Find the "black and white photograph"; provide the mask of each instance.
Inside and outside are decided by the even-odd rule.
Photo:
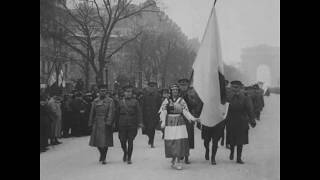
[[[280,0],[40,0],[40,180],[233,180],[280,180]]]

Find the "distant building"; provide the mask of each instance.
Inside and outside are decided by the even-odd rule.
[[[59,48],[59,47],[53,39],[45,36],[40,32],[40,84],[47,84],[47,82],[50,76],[54,69],[53,68],[54,62],[55,64],[56,59],[62,58],[62,55],[57,52]],[[69,82],[72,77],[68,75],[75,74],[72,72],[74,68],[74,64],[70,63],[61,63],[61,68],[64,73],[66,82]],[[46,26],[47,26],[49,31],[61,32],[64,30],[59,27],[55,26],[54,27],[52,22],[47,22]],[[54,0],[55,11],[60,9],[62,5],[61,3],[62,3],[66,4],[66,0]],[[59,16],[62,14],[57,13],[55,18],[59,21],[62,21],[62,17]]]
[[[241,60],[242,58],[241,67],[247,79],[247,83],[254,83],[260,80],[261,80],[265,79],[269,85],[275,85],[279,84],[280,76],[280,47],[276,47],[265,45],[258,45],[260,46],[256,46],[245,48],[242,51]],[[264,75],[261,75],[261,71],[263,71]]]
[[[183,33],[177,24],[175,23],[163,12],[157,13],[145,12],[138,16],[133,16],[132,18],[123,20],[116,24],[113,30],[111,35],[110,46],[117,47],[118,38],[123,37],[128,37],[132,35],[132,31],[134,27],[137,22],[144,27],[147,27],[151,30],[158,32],[164,32],[173,29],[180,32],[181,38],[182,39],[188,40],[187,36]],[[124,48],[112,56],[111,61],[107,68],[104,72],[104,82],[106,82],[106,73],[108,73],[108,86],[112,87],[117,77],[121,71],[122,67],[127,67],[127,69],[134,68],[131,63],[133,63],[127,60],[130,56],[130,52],[125,48]],[[53,62],[48,59],[52,50],[53,44],[51,39],[45,39],[40,36],[40,83],[46,84],[46,80],[49,78]],[[62,68],[67,82],[71,83],[72,81],[80,78],[85,80],[84,69],[85,64],[83,60],[80,66],[78,61],[78,63],[65,62]],[[96,83],[96,76],[91,66],[89,64],[89,88]],[[66,50],[70,53],[67,55],[77,59],[82,58],[76,53],[71,50]],[[132,72],[132,74],[128,74],[129,72],[125,72],[134,79],[138,76],[138,72]],[[191,44],[195,50],[198,45],[195,40]],[[111,0],[111,4],[117,5],[117,0]],[[158,6],[154,6],[149,9],[159,10]],[[83,0],[83,2],[91,2],[90,1]],[[106,13],[102,10],[102,15]],[[95,35],[98,37],[101,35],[97,34]],[[133,8],[138,6],[132,5]],[[95,47],[98,48],[99,44]],[[78,36],[81,37],[81,34]]]

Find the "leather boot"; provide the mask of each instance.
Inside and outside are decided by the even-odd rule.
[[[206,149],[205,155],[205,159],[208,160],[209,160],[209,149]]]
[[[215,157],[217,152],[217,147],[218,149],[217,145],[218,147],[217,143],[215,147],[213,144],[212,149],[211,163],[212,165],[216,165]]]
[[[190,162],[188,156],[185,156],[185,164],[190,164]]]
[[[230,154],[229,159],[232,160],[234,159],[234,147],[235,149],[234,145],[230,145]]]
[[[244,163],[241,158],[242,154],[242,150],[243,146],[242,145],[238,145],[240,146],[237,146],[237,163],[241,164],[245,164]]]

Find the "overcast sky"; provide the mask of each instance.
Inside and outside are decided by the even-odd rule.
[[[223,59],[226,63],[235,63],[240,61],[241,49],[245,47],[263,44],[274,46],[280,46],[280,0],[217,0],[216,8],[221,39]],[[184,33],[190,38],[197,38],[201,41],[214,0],[158,0],[162,2],[160,6],[172,20],[176,22],[181,28]],[[138,3],[146,0],[133,0]]]
[[[266,44],[274,46],[280,46],[280,0],[217,0],[216,7],[222,47],[223,59],[226,63],[232,63],[240,61],[241,48],[262,44]],[[201,41],[214,0],[163,0],[164,4],[164,9],[171,19],[172,19],[181,27],[183,32],[190,38],[197,37]]]

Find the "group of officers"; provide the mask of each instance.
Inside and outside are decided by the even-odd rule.
[[[164,134],[164,131],[160,124],[159,110],[163,101],[171,96],[171,88],[158,90],[156,82],[149,82],[147,87],[140,91],[135,91],[135,88],[129,85],[124,86],[119,93],[113,93],[107,89],[106,85],[100,85],[98,92],[92,92],[83,96],[80,92],[76,93],[72,96],[67,96],[61,101],[58,96],[53,96],[51,101],[58,103],[61,102],[62,128],[60,132],[64,137],[68,137],[71,128],[71,136],[78,136],[91,134],[89,145],[97,148],[100,154],[99,161],[102,164],[106,164],[106,159],[108,148],[113,146],[113,132],[117,131],[123,153],[123,161],[132,165],[133,143],[139,128],[142,128],[142,133],[148,136],[148,144],[151,148],[155,147],[154,143],[155,131],[160,129]],[[243,164],[241,157],[243,145],[248,144],[248,137],[249,125],[255,128],[256,120],[260,120],[260,113],[264,107],[262,83],[246,87],[239,81],[232,81],[230,84],[226,79],[225,84],[226,99],[221,102],[229,104],[228,112],[225,119],[214,127],[207,127],[198,122],[186,121],[186,125],[188,137],[189,148],[194,149],[194,128],[195,124],[202,132],[201,135],[204,142],[206,160],[210,159],[209,143],[212,142],[211,164],[216,165],[215,157],[218,147],[218,143],[221,139],[221,145],[226,145],[230,150],[230,160],[233,160],[235,146],[237,149],[237,163]],[[50,112],[54,109],[43,95],[40,95],[40,149],[46,148],[48,139],[51,139],[51,144],[59,144],[57,140],[60,136],[47,135],[45,131],[54,130],[54,121]],[[192,116],[197,118],[200,116],[203,104],[200,99],[195,90],[191,87],[188,79],[181,79],[177,82],[179,89],[179,96],[184,99]],[[186,164],[190,163],[189,156],[179,157],[180,160],[184,160]],[[46,128],[43,122],[51,123],[51,128]]]

